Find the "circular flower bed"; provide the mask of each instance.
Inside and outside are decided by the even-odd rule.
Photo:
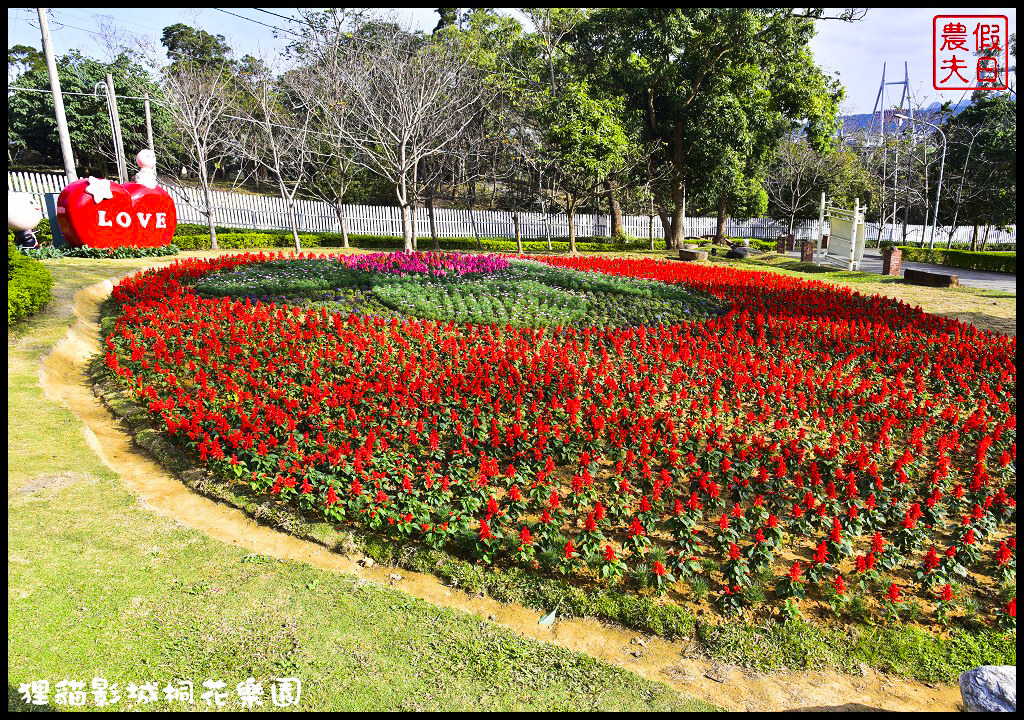
[[[1015,341],[885,298],[785,276],[651,260],[544,258],[544,265],[500,258],[364,256],[332,261],[237,255],[210,260],[188,260],[126,279],[112,293],[121,313],[106,340],[106,366],[158,416],[160,424],[218,476],[334,521],[501,564],[512,563],[590,583],[622,583],[638,592],[710,593],[724,610],[738,610],[770,593],[782,604],[810,596],[847,609],[852,593],[872,611],[895,613],[913,596],[946,619],[958,594],[969,593],[1003,624],[1014,623],[1015,539]],[[538,308],[557,295],[580,299],[547,318],[523,311],[518,322],[482,322],[501,313],[441,311],[443,297],[486,297],[484,291],[454,292],[459,282],[535,291]],[[593,309],[593,293],[687,307],[692,322],[640,322]],[[349,291],[374,300],[380,312],[355,312],[338,298]],[[252,299],[281,291],[306,307]]]
[[[319,305],[331,310],[363,315],[535,327],[572,324],[611,327],[665,324],[703,319],[723,312],[726,306],[715,298],[657,281],[624,280],[608,275],[552,266],[525,260],[486,256],[394,253],[301,260],[291,259],[255,264],[210,276],[197,284],[196,291],[203,296],[247,297],[254,300]]]

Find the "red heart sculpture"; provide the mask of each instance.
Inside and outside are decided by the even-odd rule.
[[[136,183],[120,184],[94,178],[88,178],[71,183],[61,192],[57,202],[57,219],[61,232],[71,247],[160,246],[170,244],[176,227],[176,213],[173,200],[161,187],[152,188]]]

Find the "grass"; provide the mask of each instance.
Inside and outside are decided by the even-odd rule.
[[[89,449],[79,422],[68,410],[44,397],[37,380],[40,360],[72,323],[70,300],[76,289],[153,261],[47,261],[56,276],[53,304],[9,332],[9,571],[8,648],[9,708],[27,709],[17,689],[24,682],[105,679],[122,687],[121,708],[134,707],[124,691],[129,682],[191,680],[196,686],[194,707],[206,707],[199,697],[205,679],[219,679],[233,686],[253,676],[268,692],[272,677],[298,677],[303,683],[301,710],[709,710],[713,707],[681,697],[668,687],[584,655],[526,638],[465,612],[436,607],[404,593],[308,565],[260,558],[151,513]],[[161,696],[149,709],[174,709]]]

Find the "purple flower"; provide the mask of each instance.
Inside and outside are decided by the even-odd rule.
[[[446,276],[450,274],[466,275],[473,274],[490,274],[508,267],[508,260],[503,257],[491,255],[471,255],[447,253],[429,253],[425,252],[411,253],[397,252],[393,253],[379,253],[345,257],[344,262],[350,267],[368,272],[405,276],[409,274],[425,274],[435,277]]]

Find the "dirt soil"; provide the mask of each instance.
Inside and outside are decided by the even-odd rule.
[[[537,624],[542,612],[464,593],[446,586],[432,576],[382,566],[362,567],[357,557],[343,556],[318,545],[260,525],[238,510],[196,494],[168,473],[143,451],[134,446],[130,436],[93,395],[85,371],[88,358],[99,350],[98,308],[114,286],[109,280],[83,289],[74,296],[75,324],[42,362],[39,380],[47,396],[67,406],[84,424],[83,431],[91,448],[139,497],[141,506],[223,541],[265,555],[354,575],[365,581],[395,587],[435,604],[461,609],[526,635],[604,660],[670,686],[680,692],[734,711],[828,710],[859,711],[867,710],[954,711],[961,709],[959,688],[949,685],[927,685],[917,681],[893,677],[863,667],[861,675],[821,672],[756,673],[698,656],[693,641],[668,641],[589,619],[560,619],[548,628]]]

